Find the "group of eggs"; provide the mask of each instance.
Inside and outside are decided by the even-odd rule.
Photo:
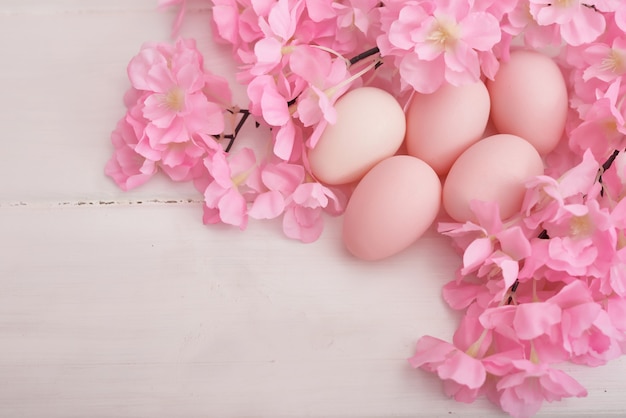
[[[568,109],[567,87],[560,69],[550,57],[534,51],[519,50],[512,52],[508,61],[502,63],[495,79],[461,86],[445,85],[432,94],[414,94],[405,112],[394,97],[385,91],[374,87],[361,87],[348,92],[336,102],[337,123],[326,128],[315,147],[308,154],[311,171],[321,182],[331,185],[357,183],[344,213],[342,237],[346,247],[353,255],[366,260],[379,260],[400,252],[412,244],[428,229],[438,216],[442,207],[449,217],[459,222],[475,220],[469,204],[473,199],[498,202],[502,219],[506,219],[520,210],[524,193],[524,183],[531,177],[543,174],[543,156],[555,148],[563,133]]]

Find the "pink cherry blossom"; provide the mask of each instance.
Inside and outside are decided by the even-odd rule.
[[[319,138],[327,125],[336,123],[337,117],[334,104],[337,100],[350,86],[348,69],[344,61],[337,59],[332,60],[328,54],[316,48],[308,47],[297,47],[290,56],[290,64],[292,71],[308,84],[308,88],[304,89],[297,99],[295,116],[301,121],[304,127],[315,127],[308,139],[307,144],[311,148],[315,146]]]
[[[415,354],[408,360],[413,368],[421,368],[429,372],[436,373],[443,381],[450,381],[454,384],[456,391],[463,400],[470,401],[475,399],[486,380],[487,376],[485,368],[481,361],[460,350],[453,345],[442,340],[428,336],[424,336],[418,340]]]
[[[611,46],[601,43],[593,44],[584,49],[583,56],[588,66],[582,75],[585,80],[594,77],[606,82],[610,82],[626,73],[626,38],[621,37],[614,38]]]
[[[580,0],[561,1],[541,0],[530,0],[530,12],[539,25],[545,26],[550,25],[558,25],[562,39],[570,45],[576,46],[595,41],[604,31],[606,26],[606,22],[603,14],[597,11],[598,6]],[[610,11],[611,7],[602,11]]]
[[[522,211],[525,215],[524,222],[529,228],[538,228],[543,222],[551,220],[563,213],[562,209],[566,203],[581,203],[582,196],[588,193],[595,183],[600,165],[590,151],[585,151],[581,162],[562,175],[558,180],[547,176],[541,176],[528,180],[526,193],[522,205]]]
[[[583,122],[577,127],[571,131],[569,140],[571,148],[582,150],[591,150],[598,160],[606,158],[616,149],[622,149],[626,147],[626,111],[621,100],[626,86],[621,87],[621,78],[617,78],[604,93],[599,93],[596,102],[592,104],[584,116]]]
[[[152,147],[170,143],[185,143],[195,132],[209,135],[222,133],[224,129],[223,111],[220,106],[209,101],[202,91],[205,83],[202,57],[196,48],[195,42],[179,40],[173,48],[168,45],[145,45],[137,56],[132,59],[128,67],[128,75],[134,88],[152,93],[144,99],[143,115],[149,122],[146,127],[146,134]]]
[[[270,73],[275,68],[280,64],[284,56],[288,54],[296,31],[296,27],[301,17],[304,10],[305,3],[300,0],[278,0],[270,9],[267,18],[261,16],[259,19],[259,26],[264,36],[255,43],[253,48],[255,60],[251,63],[251,67],[249,71],[252,76],[258,76]]]
[[[154,162],[174,181],[189,181],[195,176],[196,168],[207,153],[220,147],[214,139],[224,132],[224,110],[231,98],[229,89],[225,80],[204,70],[202,57],[192,40],[179,40],[175,45],[146,43],[128,65],[128,75],[132,86],[125,97],[125,104],[129,110],[126,118],[133,127],[137,141],[133,150],[147,160]]]
[[[283,218],[283,231],[287,237],[307,243],[317,240],[323,231],[323,219],[322,215],[324,210],[330,213],[338,214],[342,212],[345,204],[341,200],[341,198],[330,189],[317,182],[306,182],[299,185],[288,199]]]
[[[250,217],[258,219],[272,219],[277,217],[283,213],[287,204],[287,201],[305,178],[305,172],[303,166],[296,164],[290,164],[282,161],[275,164],[266,164],[261,170],[261,178],[263,185],[266,190],[262,191],[257,195],[249,212]]]
[[[496,17],[486,12],[472,10],[468,0],[451,0],[446,2],[436,2],[408,3],[399,10],[394,21],[392,16],[385,16],[386,21],[391,20],[388,34],[377,38],[383,56],[393,56],[403,80],[419,92],[430,93],[436,90],[445,80],[454,85],[466,84],[478,80],[480,76],[480,62],[478,51],[489,51],[501,38],[500,27]]]
[[[123,190],[129,190],[139,186],[149,180],[156,172],[156,165],[154,161],[147,159],[135,151],[138,140],[136,133],[131,124],[125,119],[121,119],[118,123],[116,128],[111,135],[111,141],[115,149],[112,156],[105,166],[105,173],[112,178],[119,187]]]
[[[250,195],[256,194],[247,184],[249,177],[258,169],[254,152],[249,148],[243,148],[233,155],[228,155],[223,152],[217,152],[204,159],[204,165],[214,180],[209,184],[204,192],[204,223],[211,224],[221,222],[239,227],[242,230],[246,228],[248,220],[248,201],[251,200]]]
[[[587,395],[587,391],[574,379],[563,371],[551,367],[545,363],[534,363],[529,360],[520,359],[511,361],[514,370],[500,379],[496,386],[499,393],[499,403],[503,410],[516,418],[529,417],[537,413],[544,401],[552,402],[568,397],[583,397]]]
[[[549,303],[558,304],[562,311],[562,317],[560,323],[555,327],[559,332],[558,337],[562,340],[563,348],[570,354],[572,362],[594,366],[602,365],[620,356],[621,352],[620,344],[624,337],[622,333],[614,326],[609,315],[602,305],[593,300],[591,292],[582,281],[576,281],[567,285],[557,294],[549,299]]]
[[[519,262],[524,260],[531,252],[529,241],[526,236],[528,232],[523,229],[521,225],[514,225],[506,229],[500,219],[499,210],[496,203],[490,202],[472,201],[471,207],[478,219],[478,225],[469,222],[463,225],[453,224],[440,224],[439,231],[456,239],[460,237],[464,240],[467,235],[473,237],[472,241],[464,244],[463,263],[460,274],[464,276],[475,272],[478,277],[492,277],[497,270],[503,279],[502,290],[510,288],[518,277],[519,269]],[[496,294],[496,298],[501,296]]]
[[[372,44],[372,33],[378,25],[377,14],[379,4],[378,0],[348,0],[340,2],[332,1],[306,0],[306,12],[310,20],[303,21],[301,26],[306,26],[309,37],[308,44],[321,46],[334,51],[338,54],[352,54],[367,45]]]
[[[253,2],[249,0],[212,0],[212,21],[214,39],[221,42],[230,44],[232,46],[233,56],[238,63],[247,62],[251,62],[254,58],[253,47],[253,43],[264,36],[259,24],[259,15],[255,6],[261,2]]]
[[[556,25],[540,25],[535,19],[531,13],[530,9],[530,5],[528,1],[519,1],[514,9],[507,13],[506,18],[502,25],[502,30],[508,34],[513,36],[522,35],[525,45],[534,48],[543,48],[550,45],[556,45],[560,43],[561,39],[558,26]]]
[[[247,90],[250,101],[250,110],[253,115],[260,116],[269,126],[273,127],[274,145],[273,150],[275,155],[284,161],[289,161],[294,153],[298,132],[291,114],[288,103],[292,100],[293,93],[291,87],[286,79],[281,77],[275,78],[268,75],[255,77],[249,84]]]

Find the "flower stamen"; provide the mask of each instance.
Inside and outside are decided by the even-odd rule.
[[[603,58],[601,62],[599,67],[601,71],[605,71],[610,72],[617,74],[622,74],[626,69],[626,65],[625,58],[619,51],[615,49],[611,49],[611,51],[607,57]]]
[[[437,25],[435,29],[429,34],[426,40],[440,45],[445,48],[452,47],[456,42],[460,35],[459,27],[454,22],[448,21],[444,19],[437,19]]]
[[[592,221],[591,220],[589,214],[584,215],[571,217],[570,225],[570,235],[574,238],[585,237],[589,235],[593,229]]]
[[[174,87],[169,91],[165,94],[164,101],[165,104],[169,110],[176,112],[182,111],[184,108],[184,93],[182,89],[178,87]]]

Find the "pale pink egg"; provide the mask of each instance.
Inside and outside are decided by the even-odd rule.
[[[525,182],[532,177],[543,174],[543,161],[535,148],[530,143],[519,137],[507,134],[497,134],[483,139],[468,148],[456,161],[451,168],[443,185],[443,206],[448,215],[459,222],[463,222],[476,219],[470,208],[470,203],[473,199],[497,202],[499,206],[502,219],[509,218],[520,210],[525,190]]]
[[[417,240],[430,226],[438,214],[441,200],[441,184],[437,175],[431,167],[421,160],[411,156],[398,155],[386,159],[374,166],[361,180],[356,187],[347,205],[343,220],[343,241],[348,250],[355,256],[365,260],[379,260],[400,252]]]
[[[506,133],[519,136],[525,139],[535,147],[542,156],[554,149],[563,135],[568,109],[568,99],[566,83],[558,65],[549,57],[536,51],[519,50],[511,53],[509,61],[502,63],[496,75],[494,80],[487,80],[487,86],[491,99],[491,116],[497,130],[501,133]]]
[[[333,185],[345,184],[358,180],[377,163],[395,154],[402,143],[405,135],[406,127],[404,112],[395,98],[384,90],[371,87],[361,87],[348,92],[336,102],[337,122],[333,125],[329,124],[322,134],[316,146],[308,152],[308,158],[313,175],[321,182]]]
[[[459,86],[455,86],[445,83],[436,92],[429,94],[415,93],[406,112],[407,122],[406,142],[408,153],[425,161],[440,175],[446,175],[453,163],[464,150],[480,139],[486,127],[490,111],[490,98],[486,87],[481,80],[475,83]]]

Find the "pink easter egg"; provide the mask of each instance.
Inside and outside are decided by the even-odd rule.
[[[542,156],[554,149],[563,135],[568,109],[567,87],[563,76],[558,66],[550,57],[535,51],[519,50],[511,53],[508,61],[502,63],[493,80],[487,80],[487,87],[491,100],[491,117],[498,132],[520,136],[532,144]]]
[[[362,87],[349,91],[336,102],[337,122],[327,126],[313,149],[308,152],[308,159],[312,173],[320,181],[327,184],[336,185],[350,183],[360,179],[369,169],[382,160],[395,154],[402,143],[405,135],[406,127],[404,112],[395,98],[384,90],[372,87]]]
[[[534,147],[530,143],[519,137],[507,134],[498,134],[480,140],[465,151],[455,162],[451,168],[445,180],[443,188],[443,206],[448,215],[459,222],[476,221],[475,215],[470,208],[470,202],[474,199],[485,201],[492,201],[498,203],[502,219],[509,218],[520,210],[525,190],[524,182],[533,177],[543,174],[544,168],[542,158]]]
[[[438,214],[441,200],[441,184],[437,175],[431,167],[421,160],[411,156],[397,155],[386,159],[374,166],[361,180],[356,187],[346,207],[343,222],[343,241],[348,250],[357,257],[366,260],[379,260],[400,252],[416,241],[430,226]]]
[[[490,98],[486,87],[482,81],[460,86],[455,86],[445,83],[436,91],[430,94],[415,93],[406,112],[407,122],[406,144],[408,153],[423,160],[428,164],[440,175],[446,175],[453,163],[464,150],[480,139],[486,127],[490,111]]]

